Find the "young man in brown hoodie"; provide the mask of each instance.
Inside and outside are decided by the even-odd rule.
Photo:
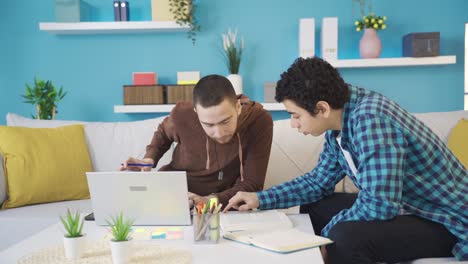
[[[160,159],[173,143],[177,143],[170,163],[160,168],[161,171],[187,171],[189,198],[195,202],[215,196],[219,199],[220,203],[227,204],[229,199],[239,191],[253,192],[262,190],[269,158],[272,140],[273,128],[273,122],[270,114],[259,103],[251,101],[241,103],[241,99],[237,97],[230,81],[221,75],[208,75],[200,80],[196,85],[193,92],[193,102],[179,102],[159,126],[153,137],[151,142],[146,148],[146,153],[143,159],[130,158],[122,165],[121,170],[151,170],[147,167],[127,166],[128,163],[152,164],[154,169]]]

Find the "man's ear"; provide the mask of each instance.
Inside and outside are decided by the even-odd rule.
[[[240,99],[237,99],[236,106],[236,110],[238,115],[240,115],[242,110],[241,103],[240,104]]]
[[[317,114],[321,115],[326,118],[328,118],[331,112],[331,108],[329,104],[325,101],[318,101],[316,105]]]

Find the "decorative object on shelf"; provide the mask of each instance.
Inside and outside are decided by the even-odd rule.
[[[356,31],[361,32],[364,28],[364,33],[360,41],[360,56],[363,58],[379,58],[381,53],[382,48],[382,44],[380,39],[377,33],[378,30],[384,30],[386,26],[385,22],[387,18],[384,16],[379,16],[375,15],[372,11],[372,0],[353,0],[353,10],[357,3],[360,7],[360,12],[362,19],[358,19],[355,21]]]
[[[326,17],[322,19],[321,42],[321,53],[322,59],[327,60],[338,60],[338,17]]]
[[[234,32],[230,28],[226,34],[222,34],[223,46],[223,54],[226,60],[226,64],[228,68],[230,75],[226,76],[231,82],[237,94],[242,94],[243,92],[242,76],[238,74],[241,62],[243,52],[244,48],[244,38],[237,38],[237,28]]]
[[[55,0],[55,13],[56,21],[59,22],[80,22],[80,4],[81,0]]]
[[[45,81],[41,80],[35,77],[34,81],[34,85],[31,89],[31,85],[26,84],[25,94],[21,95],[25,100],[24,103],[32,104],[36,106],[37,116],[32,115],[31,114],[32,118],[43,119],[55,119],[56,114],[58,113],[57,108],[57,104],[64,98],[67,93],[63,91],[63,86],[58,91],[54,86],[51,80]]]
[[[82,218],[80,213],[78,210],[74,213],[71,212],[70,209],[67,209],[67,213],[65,217],[60,216],[60,219],[64,227],[66,232],[64,236],[64,247],[65,257],[68,259],[78,259],[82,257],[85,251],[86,244],[85,243],[85,236],[82,232],[84,222],[84,218]]]
[[[378,35],[376,30],[371,28],[364,28],[364,33],[360,40],[359,45],[359,50],[361,58],[367,59],[368,58],[379,58],[381,53],[382,47],[381,41]]]
[[[440,32],[419,32],[415,33],[406,34],[403,38],[403,57],[428,57],[439,56],[440,48]]]
[[[157,74],[154,72],[134,72],[132,73],[133,81],[133,85],[156,85],[158,82],[157,78]]]
[[[198,71],[185,71],[183,72],[177,72],[177,84],[180,85],[194,85],[199,81],[200,77],[200,72]]]
[[[141,105],[160,104],[164,104],[164,87],[159,85],[124,85],[123,90],[124,105]]]
[[[120,15],[120,1],[113,1],[114,18],[114,21],[119,21],[121,20]]]
[[[302,18],[299,22],[299,57],[306,58],[315,56],[315,19],[313,18]]]
[[[120,1],[120,21],[130,21],[130,15],[129,2],[127,1]]]
[[[166,88],[166,97],[167,95],[166,102],[168,104],[174,104],[178,102],[179,101],[192,101],[193,97],[193,90],[195,85],[167,85]]]
[[[132,248],[131,229],[133,224],[133,220],[127,219],[124,217],[122,212],[110,220],[112,221],[106,221],[111,228],[113,238],[110,242],[113,263],[117,264],[124,263],[128,263],[131,258]]]
[[[196,34],[201,31],[201,27],[198,23],[198,21],[195,16],[197,4],[197,0],[169,0],[170,12],[172,13],[175,20],[179,25],[184,26],[190,26],[190,29],[187,34],[188,38],[192,40],[193,45],[195,45],[196,39]]]
[[[263,102],[266,103],[276,103],[275,97],[276,91],[276,83],[274,82],[268,82],[264,83],[264,98]]]

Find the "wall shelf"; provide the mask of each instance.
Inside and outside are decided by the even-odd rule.
[[[169,113],[175,105],[173,104],[165,104],[163,105],[114,105],[114,112],[117,113]],[[272,111],[284,111],[285,109],[283,104],[279,103],[262,103],[263,107],[267,110]]]
[[[337,68],[354,68],[377,67],[416,66],[444,65],[449,64],[456,64],[456,56],[437,56],[435,57],[425,57],[415,58],[411,57],[389,58],[363,59],[349,59],[329,60],[328,62],[333,66]]]
[[[181,26],[173,21],[124,21],[120,22],[85,22],[69,23],[43,22],[39,23],[39,28],[40,30],[49,32],[53,34],[104,34],[137,33],[164,32],[184,32],[189,30],[189,26]]]

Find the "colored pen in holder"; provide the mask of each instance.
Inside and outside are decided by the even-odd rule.
[[[221,210],[222,204],[218,205],[216,200],[216,204],[211,203],[212,205],[210,209],[208,209],[210,203],[203,205],[197,204],[193,218],[194,242],[197,243],[218,243],[220,236],[219,211]]]

